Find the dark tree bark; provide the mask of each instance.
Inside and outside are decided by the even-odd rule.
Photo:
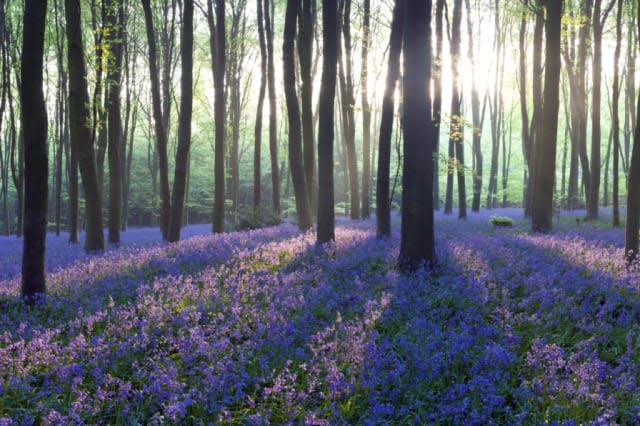
[[[225,136],[225,98],[224,87],[226,64],[225,17],[225,0],[215,0],[215,25],[214,20],[213,0],[208,0],[208,16],[210,32],[210,43],[212,59],[212,69],[214,82],[215,100],[214,114],[215,128],[215,155],[214,166],[215,188],[212,232],[217,233],[224,232],[225,176],[224,166],[225,158],[224,140]]]
[[[168,174],[168,161],[167,146],[168,142],[167,131],[164,123],[162,109],[162,100],[160,94],[160,86],[157,53],[157,48],[154,25],[150,3],[150,0],[142,0],[142,5],[144,10],[146,30],[148,42],[149,56],[148,60],[151,84],[152,105],[155,129],[156,143],[156,150],[158,157],[158,166],[160,177],[160,226],[163,237],[166,240],[168,236],[169,220],[170,216],[170,194]]]
[[[527,100],[527,51],[526,47],[527,25],[527,12],[523,10],[521,18],[519,34],[519,57],[518,80],[518,86],[520,98],[521,126],[522,151],[525,164],[527,168],[525,175],[529,176],[532,169],[532,144],[531,133],[529,127],[529,118]],[[525,178],[524,204],[526,209],[527,201],[528,186],[526,177]],[[525,0],[525,5],[528,6],[528,0]]]
[[[532,229],[537,232],[548,232],[552,229],[553,209],[553,188],[554,184],[559,100],[559,84],[561,64],[560,56],[561,36],[561,23],[563,4],[563,0],[543,0],[546,8],[545,37],[545,62],[544,99],[542,117],[542,132],[535,144],[535,162],[532,211]]]
[[[308,230],[311,226],[311,215],[303,163],[301,123],[300,112],[296,91],[295,56],[296,19],[300,12],[300,6],[301,0],[288,0],[286,10],[283,49],[283,74],[285,95],[288,115],[289,133],[288,137],[289,161],[296,202],[298,225],[301,230]]]
[[[313,49],[314,21],[313,13],[314,6],[312,0],[302,0],[302,7],[300,12],[299,21],[298,50],[300,75],[301,83],[300,90],[303,148],[303,159],[306,185],[311,211],[315,212],[317,203],[316,176],[313,125],[313,79],[312,75],[313,61]]]
[[[616,30],[616,43],[614,55],[614,73],[612,103],[612,128],[611,130],[613,138],[613,195],[613,226],[620,226],[619,195],[619,168],[620,146],[620,137],[619,132],[620,128],[619,119],[620,79],[620,69],[619,64],[621,48],[622,34],[622,24],[623,0],[617,0]]]
[[[121,162],[122,148],[122,131],[120,99],[121,82],[123,59],[123,49],[122,42],[124,35],[123,23],[124,19],[124,9],[121,1],[108,0],[107,9],[108,41],[111,51],[107,68],[108,136],[109,189],[108,242],[114,244],[119,244],[122,208],[122,190],[123,186]]]
[[[254,212],[259,209],[261,201],[261,162],[262,128],[264,103],[267,81],[267,56],[264,23],[264,11],[263,0],[257,0],[257,21],[261,62],[261,79],[258,98],[258,102],[254,135],[254,165],[253,200]]]
[[[432,191],[433,185],[433,163],[431,158],[433,150],[431,111],[431,95],[428,83],[431,77],[431,42],[430,38],[431,0],[405,2],[405,29],[403,39],[404,61],[403,100],[403,123],[404,145],[401,236],[400,245],[400,264],[410,269],[432,265],[435,261],[434,224]]]
[[[272,188],[272,196],[273,212],[275,216],[279,218],[281,213],[280,200],[280,178],[278,158],[278,138],[276,93],[275,76],[275,66],[273,41],[274,35],[273,22],[271,9],[273,6],[273,0],[265,0],[265,22],[267,53],[268,64],[267,69],[269,109],[269,143],[271,166]]]
[[[369,72],[368,66],[369,48],[371,42],[370,19],[370,0],[364,0],[363,5],[363,34],[361,56],[361,96],[363,127],[363,165],[362,188],[362,206],[361,211],[363,220],[370,217],[370,185],[371,165],[370,161],[371,141],[371,110],[369,102],[368,84],[369,80],[368,74]]]
[[[636,115],[636,124],[629,169],[628,189],[627,198],[627,210],[625,234],[625,254],[628,261],[631,262],[636,261],[639,247],[640,217],[640,121]],[[640,111],[640,94],[638,97],[636,112]]]
[[[66,12],[68,48],[70,137],[72,150],[76,150],[86,202],[86,230],[85,251],[104,250],[104,239],[101,216],[102,212],[102,203],[98,183],[95,162],[95,158],[90,129],[86,125],[89,116],[85,66],[83,52],[80,0],[65,0]]]
[[[176,154],[173,187],[171,203],[172,208],[170,217],[168,237],[168,242],[175,242],[179,240],[184,210],[185,194],[191,136],[191,126],[193,94],[193,0],[184,0],[184,5],[181,42],[181,93],[178,136],[178,145]]]
[[[44,39],[47,5],[47,0],[27,0],[25,4],[23,25],[24,29],[21,68],[22,72],[21,81],[29,83],[21,86],[22,124],[25,141],[25,192],[24,235],[22,264],[21,293],[27,304],[34,304],[37,295],[46,293],[45,274],[45,253],[47,222],[48,176],[47,139],[47,116],[43,88],[43,70]]]
[[[452,81],[451,117],[450,130],[450,139],[455,147],[455,152],[458,189],[459,199],[458,197],[459,219],[466,219],[467,215],[466,202],[465,168],[464,161],[464,117],[462,116],[459,66],[460,58],[461,30],[462,0],[455,0],[454,4],[452,24],[451,51],[452,63],[451,67]]]
[[[351,17],[351,0],[341,0],[339,9],[341,14],[340,19],[341,36],[338,43],[339,79],[340,84],[343,131],[343,138],[345,145],[347,154],[349,182],[350,215],[352,220],[356,220],[360,218],[360,207],[358,177],[358,170],[355,140],[355,115],[353,106],[355,102],[352,66],[352,45],[350,21]]]
[[[325,243],[335,239],[334,177],[333,170],[334,120],[334,111],[337,75],[337,6],[335,0],[323,0],[323,63],[319,105],[318,156],[318,171],[319,177],[317,227],[317,243]]]
[[[394,111],[394,95],[398,78],[400,74],[400,56],[402,49],[402,43],[404,23],[405,0],[396,0],[393,13],[386,81],[382,107],[379,141],[379,147],[376,190],[376,205],[377,233],[378,237],[389,237],[391,233],[390,183],[391,138],[393,129]]]
[[[434,70],[433,77],[433,108],[434,136],[435,144],[433,153],[434,173],[433,199],[435,211],[440,209],[440,201],[439,160],[439,141],[441,121],[442,99],[442,72],[443,50],[443,41],[444,37],[443,26],[443,20],[445,0],[437,0],[436,4],[435,25],[435,45],[436,49],[435,54],[435,62],[433,65]],[[468,49],[471,53],[472,48]]]
[[[630,16],[627,29],[628,35],[627,39],[625,89],[625,106],[624,135],[625,135],[624,158],[629,159],[630,157],[633,134],[632,134],[635,127],[636,115],[635,105],[636,89],[635,81],[636,69],[636,60],[638,48],[638,42],[635,30],[635,16],[637,16],[638,6],[631,1]],[[629,160],[627,160],[627,165],[623,165],[626,174],[628,175],[628,164]]]

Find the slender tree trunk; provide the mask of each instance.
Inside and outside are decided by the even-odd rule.
[[[86,202],[86,230],[85,251],[104,250],[104,239],[101,215],[102,211],[101,207],[102,203],[98,183],[95,163],[95,159],[90,130],[86,125],[89,115],[88,106],[88,98],[82,38],[80,0],[65,0],[66,12],[68,46],[70,135],[72,150],[76,150]]]
[[[430,34],[431,0],[405,2],[405,28],[403,40],[404,60],[404,69],[403,92],[404,96],[403,115],[404,148],[401,237],[400,248],[400,261],[403,266],[413,269],[422,266],[431,266],[435,261],[434,223],[433,210],[433,168],[432,155],[434,142],[431,137],[425,140],[425,135],[433,135],[431,116],[431,95],[428,83],[431,77],[431,38]]]
[[[363,220],[370,218],[370,181],[371,165],[370,161],[371,131],[371,109],[369,103],[369,99],[368,84],[369,80],[368,75],[368,63],[370,39],[370,0],[363,0],[363,35],[361,57],[361,98],[363,126],[363,164],[362,187],[362,207],[361,211]]]
[[[44,44],[47,4],[47,0],[27,0],[24,9],[22,58],[21,63],[21,82],[29,82],[21,87],[22,122],[25,141],[25,203],[24,240],[22,262],[21,293],[27,304],[35,303],[37,295],[46,293],[45,274],[45,253],[47,222],[48,172],[47,145],[47,116],[43,88],[43,64]]]
[[[480,208],[483,173],[483,157],[481,143],[483,120],[480,109],[480,100],[477,86],[476,65],[474,53],[474,35],[470,4],[469,0],[465,0],[467,19],[467,24],[469,44],[468,49],[468,57],[471,64],[471,102],[473,131],[472,132],[472,141],[474,166],[473,171],[473,190],[472,211],[478,212]]]
[[[253,199],[254,213],[260,208],[261,198],[261,162],[262,128],[264,103],[267,81],[267,57],[264,22],[263,0],[257,0],[257,18],[259,42],[261,62],[261,79],[258,98],[258,103],[254,135],[254,174]]]
[[[376,205],[377,233],[378,237],[389,237],[391,233],[390,180],[391,138],[393,129],[394,109],[394,97],[396,86],[400,73],[400,57],[402,45],[404,22],[405,0],[396,0],[393,13],[386,81],[382,108],[379,138],[379,147],[376,189]]]
[[[592,93],[592,106],[591,121],[592,127],[591,132],[592,136],[591,151],[591,174],[589,195],[587,199],[587,209],[586,220],[596,220],[599,216],[598,210],[600,186],[600,161],[601,139],[600,109],[601,101],[601,78],[602,44],[601,8],[602,0],[594,0],[594,5],[592,22],[593,34]]]
[[[168,237],[169,242],[179,241],[184,209],[186,184],[190,142],[191,144],[191,126],[193,94],[193,0],[184,0],[184,5],[181,42],[181,93],[178,136],[178,145],[176,155],[174,176]]]
[[[155,33],[150,3],[150,0],[142,0],[142,4],[144,11],[149,53],[148,59],[151,84],[152,105],[155,129],[156,143],[156,150],[158,157],[158,166],[160,178],[160,226],[163,237],[166,240],[168,236],[169,220],[170,216],[170,194],[168,174],[168,160],[167,147],[168,143],[167,130],[164,123],[162,109],[162,100],[160,94],[160,86]]]
[[[616,30],[616,43],[614,55],[614,79],[613,83],[612,116],[613,154],[613,226],[620,226],[619,195],[619,167],[620,145],[620,138],[619,134],[620,130],[619,117],[620,81],[620,69],[619,65],[621,49],[622,35],[622,24],[623,0],[617,0]]]
[[[547,232],[552,229],[553,209],[553,190],[555,174],[555,168],[557,133],[559,105],[559,86],[561,63],[560,56],[561,34],[561,23],[563,4],[563,0],[544,0],[546,8],[545,37],[545,67],[544,90],[544,105],[542,115],[542,132],[536,141],[535,168],[534,174],[535,182],[533,188],[532,229],[537,232]]]
[[[455,0],[454,4],[452,24],[451,52],[452,60],[451,70],[452,78],[451,124],[450,125],[450,138],[455,146],[456,168],[457,174],[459,219],[467,219],[466,199],[465,168],[464,159],[464,118],[462,115],[462,103],[460,85],[459,64],[461,57],[460,53],[462,13],[462,0]]]
[[[107,19],[109,31],[108,41],[111,49],[111,55],[107,70],[108,132],[109,191],[109,200],[108,241],[112,244],[120,244],[120,231],[122,208],[122,171],[121,166],[122,144],[122,132],[120,96],[123,56],[123,49],[122,42],[124,35],[123,25],[124,21],[124,12],[122,2],[110,0],[108,4]]]
[[[325,243],[335,239],[334,166],[333,154],[334,136],[334,112],[337,72],[337,8],[336,2],[332,0],[323,0],[323,59],[322,78],[320,91],[318,143],[318,179],[319,185],[318,194],[317,239],[318,243]]]
[[[299,228],[304,231],[311,227],[311,218],[309,201],[303,163],[301,122],[299,106],[296,91],[295,55],[296,20],[300,12],[301,0],[288,0],[285,19],[285,26],[283,47],[284,85],[288,116],[289,128],[288,142],[290,167],[295,196],[298,222]]]
[[[267,71],[268,88],[269,110],[269,144],[271,164],[272,190],[272,196],[273,212],[275,216],[279,218],[281,213],[280,200],[280,179],[278,157],[277,116],[275,72],[274,48],[273,43],[274,33],[271,9],[273,4],[273,0],[264,0],[265,22],[267,53],[268,62]]]
[[[312,212],[316,210],[317,196],[315,188],[317,184],[316,177],[313,125],[313,87],[312,83],[313,43],[314,24],[313,11],[314,7],[312,0],[302,0],[302,7],[300,12],[299,21],[298,49],[300,78],[301,80],[300,91],[302,130],[303,158],[307,194]]]

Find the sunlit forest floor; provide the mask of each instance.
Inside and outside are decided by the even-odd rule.
[[[563,213],[556,218],[557,231],[549,235],[532,235],[520,209],[504,209],[473,215],[466,222],[436,214],[438,264],[434,272],[402,275],[394,269],[398,253],[397,223],[392,240],[376,240],[374,222],[339,221],[336,243],[322,248],[315,246],[313,233],[300,235],[292,225],[223,235],[207,235],[209,226],[188,227],[190,237],[175,245],[161,244],[158,230],[129,230],[122,248],[96,256],[84,256],[80,247],[69,247],[64,236],[48,239],[49,298],[31,312],[18,300],[20,239],[0,239],[0,424],[304,424],[541,424],[553,422],[611,424],[640,423],[640,268],[627,268],[622,255],[623,230],[610,228],[606,211],[599,223],[576,222],[583,212]],[[513,217],[514,227],[496,228],[488,223],[491,214]]]

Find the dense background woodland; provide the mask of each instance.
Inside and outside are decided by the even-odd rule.
[[[640,424],[640,266],[637,258],[640,227],[640,0],[0,0],[0,295],[0,424],[447,424]]]

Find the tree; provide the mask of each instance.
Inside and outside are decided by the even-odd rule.
[[[619,158],[620,154],[619,115],[620,81],[620,70],[619,64],[621,48],[622,32],[622,23],[623,1],[618,0],[616,20],[616,43],[614,55],[614,73],[612,101],[612,118],[613,156],[613,226],[620,226],[619,197]]]
[[[323,63],[319,107],[318,154],[318,173],[319,177],[317,227],[317,241],[321,244],[335,239],[334,183],[333,174],[334,115],[335,96],[337,75],[337,45],[338,41],[336,32],[337,26],[337,8],[335,0],[323,0]]]
[[[404,26],[405,0],[396,0],[393,12],[390,39],[389,53],[380,127],[376,198],[377,237],[389,237],[391,233],[390,178],[391,141],[393,128],[394,112],[394,95],[400,72],[400,55],[402,51],[403,32]]]
[[[313,61],[313,37],[315,29],[314,17],[315,1],[309,0],[302,0],[302,7],[300,11],[299,22],[299,30],[297,46],[299,59],[300,81],[301,79],[300,91],[302,132],[303,160],[305,179],[310,207],[312,212],[316,209],[317,188],[314,143],[313,108],[313,79],[312,75]]]
[[[628,191],[627,196],[627,210],[625,234],[625,247],[624,249],[627,260],[630,263],[636,260],[639,248],[640,216],[640,93],[638,96],[635,121],[636,121],[631,157],[629,167]],[[637,16],[637,20],[638,36],[640,41],[640,16]],[[640,10],[640,1],[638,1],[637,5]]]
[[[80,0],[65,0],[67,25],[69,81],[69,105],[70,137],[72,149],[76,151],[86,202],[86,230],[85,251],[104,250],[104,239],[101,216],[102,212],[102,203],[98,184],[94,151],[90,129],[87,125],[89,116],[88,105],[88,97],[82,37]]]
[[[22,123],[25,145],[25,195],[24,218],[24,239],[22,264],[21,292],[27,304],[34,304],[37,295],[46,293],[44,262],[46,239],[48,186],[47,129],[47,118],[43,88],[43,71],[44,37],[47,6],[47,0],[27,0],[24,9],[24,30],[21,67],[21,82],[29,82],[21,86]]]
[[[295,196],[298,225],[301,230],[308,230],[311,226],[311,215],[302,155],[302,140],[300,111],[296,91],[295,56],[296,21],[300,11],[300,0],[287,0],[283,47],[283,68],[284,88],[287,108],[289,129],[288,137],[289,161]]]
[[[404,66],[403,91],[404,95],[403,108],[403,127],[404,143],[403,176],[400,253],[400,264],[410,269],[414,269],[422,265],[431,266],[435,261],[434,223],[433,208],[433,164],[432,160],[433,144],[433,133],[431,117],[431,95],[428,83],[431,77],[431,40],[430,32],[431,10],[431,0],[405,1],[405,25],[403,38]]]
[[[464,156],[464,119],[461,106],[462,102],[461,97],[459,69],[461,36],[461,26],[462,0],[455,0],[454,4],[452,25],[451,52],[452,95],[451,106],[450,141],[450,145],[455,146],[455,168],[457,172],[459,198],[458,202],[459,214],[459,219],[465,219],[467,215],[466,210],[466,194]]]
[[[264,103],[267,81],[267,57],[264,22],[263,0],[257,0],[257,21],[261,63],[260,62],[261,76],[258,98],[254,138],[254,161],[253,200],[254,212],[259,209],[261,201],[261,160],[262,128]]]
[[[563,0],[544,0],[543,4],[546,8],[545,37],[545,63],[544,96],[541,133],[535,144],[535,162],[532,207],[532,229],[537,232],[546,232],[552,229],[553,207],[553,190],[555,175],[555,168],[557,133],[559,105],[559,84],[561,64],[560,56],[561,36],[561,24],[563,4]]]
[[[443,50],[443,42],[444,36],[443,27],[445,0],[437,0],[436,4],[435,25],[435,48],[436,46],[433,80],[433,106],[432,106],[435,136],[435,144],[433,153],[434,171],[434,185],[433,189],[434,197],[434,210],[440,209],[439,172],[439,140],[441,121],[442,99],[442,72]]]
[[[370,0],[363,0],[363,34],[361,56],[361,96],[363,128],[363,165],[362,188],[362,206],[361,211],[363,219],[369,218],[370,214],[370,187],[371,165],[370,155],[371,135],[371,108],[369,102],[368,84],[369,80],[368,73],[368,65],[369,47],[371,43],[370,18]]]
[[[215,126],[215,152],[214,167],[215,187],[212,231],[216,233],[224,232],[225,173],[224,166],[225,152],[224,148],[225,130],[225,100],[224,85],[226,64],[225,17],[225,0],[215,0],[215,22],[213,0],[207,0],[208,9],[207,16],[210,33],[210,45],[215,96],[214,116]]]
[[[148,60],[151,84],[151,90],[154,125],[156,140],[156,150],[158,158],[158,165],[160,177],[160,198],[161,202],[160,211],[160,227],[164,239],[168,238],[168,232],[170,216],[170,192],[168,174],[168,158],[167,149],[168,139],[167,130],[163,118],[157,54],[157,47],[155,35],[155,31],[151,9],[150,0],[142,0],[142,4],[144,11],[146,31],[147,35],[149,56]]]
[[[191,128],[193,93],[193,0],[184,0],[184,6],[181,43],[181,58],[182,62],[181,77],[181,96],[178,135],[178,145],[176,155],[174,176],[168,237],[168,242],[175,242],[179,240],[184,208],[186,183],[191,135]]]
[[[273,43],[274,33],[274,27],[271,10],[274,4],[272,0],[265,0],[264,7],[266,37],[267,53],[267,75],[268,87],[269,111],[269,145],[271,165],[272,191],[273,214],[278,218],[281,212],[280,203],[280,178],[278,158],[277,114],[274,49]]]
[[[122,130],[120,100],[121,81],[123,60],[124,14],[124,9],[121,1],[109,0],[107,7],[108,42],[110,47],[111,53],[107,67],[108,138],[109,189],[108,243],[118,244],[120,240],[120,225],[122,210],[123,183],[122,176],[123,171],[121,167],[122,145]]]

